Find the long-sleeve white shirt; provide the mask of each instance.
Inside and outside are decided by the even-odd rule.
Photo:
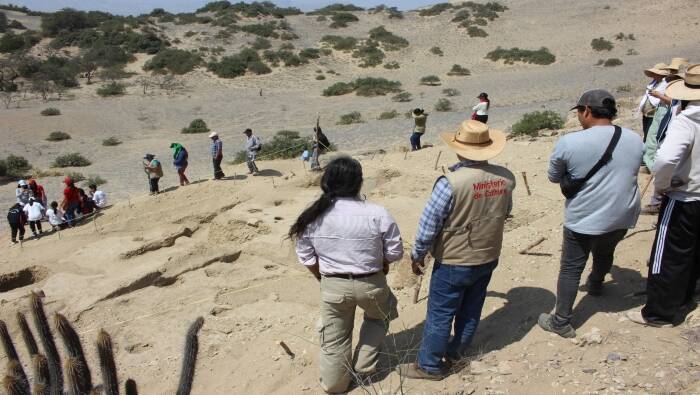
[[[43,218],[43,214],[44,208],[39,202],[35,202],[31,204],[26,204],[23,209],[27,216],[28,221],[38,221]]]
[[[657,152],[652,170],[655,174],[655,187],[658,193],[665,193],[672,199],[682,201],[700,201],[700,101],[692,101],[678,116],[672,119],[667,131],[665,139]]]
[[[476,113],[478,115],[488,115],[488,109],[489,103],[487,102],[480,102],[472,108]]]
[[[400,260],[403,255],[403,245],[399,229],[393,218],[383,207],[357,199],[340,198],[321,216],[308,227],[297,241],[296,250],[300,263],[306,266],[312,266],[318,262],[321,274],[366,274],[382,271],[384,261],[393,262]]]
[[[669,83],[663,78],[659,83],[653,80],[647,85],[645,93],[640,102],[638,108],[638,112],[641,112],[647,100],[648,100],[651,106],[656,107],[660,104],[660,99],[650,95],[651,92],[656,91],[662,94],[664,94],[667,87]]]

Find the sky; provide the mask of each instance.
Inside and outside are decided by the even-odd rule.
[[[191,12],[213,0],[99,0],[95,1],[87,0],[0,0],[1,5],[10,3],[26,7],[38,11],[55,11],[59,9],[68,7],[83,10],[96,10],[105,11],[116,14],[129,14],[136,15],[150,12],[153,8],[163,8],[173,13],[186,12]],[[441,2],[443,0],[356,0],[352,1],[346,0],[275,0],[274,3],[286,7],[292,6],[307,11],[319,8],[332,3],[351,3],[363,7],[369,7],[384,4],[388,6],[395,6],[403,10],[413,9],[430,4]],[[233,3],[240,0],[228,0]]]

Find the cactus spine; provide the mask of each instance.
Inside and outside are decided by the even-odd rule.
[[[42,300],[36,293],[32,292],[30,297],[32,316],[45,352],[49,368],[50,378],[50,384],[49,386],[51,395],[63,395],[63,378],[60,359],[45,313]]]

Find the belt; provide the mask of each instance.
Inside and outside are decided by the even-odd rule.
[[[349,274],[351,273],[343,274],[324,274],[323,277],[334,278],[353,279],[357,279],[369,277],[378,273],[380,272],[371,272],[373,273],[355,274]]]

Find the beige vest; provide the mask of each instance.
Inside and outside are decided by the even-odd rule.
[[[486,163],[468,167],[461,168],[446,176],[452,188],[454,208],[444,224],[442,231],[433,243],[432,254],[436,260],[445,264],[473,266],[489,263],[499,258],[501,251],[505,220],[512,205],[512,192],[515,187],[515,177],[509,170],[503,167]]]

